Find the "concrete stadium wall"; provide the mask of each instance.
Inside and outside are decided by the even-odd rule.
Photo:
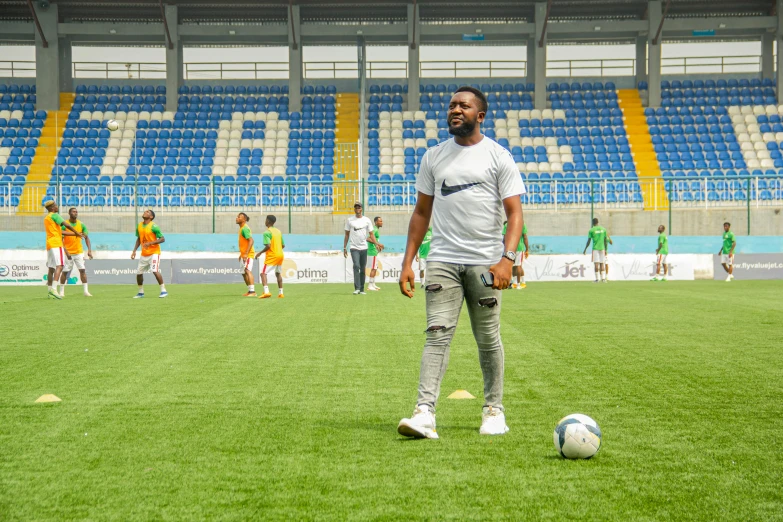
[[[732,223],[732,230],[739,235],[747,235],[747,210],[743,208],[733,209],[674,209],[670,228],[668,211],[654,211],[604,210],[595,208],[595,215],[613,236],[654,236],[659,225],[664,224],[672,236],[713,236],[722,233],[722,224],[726,221]],[[324,213],[291,213],[290,226],[288,212],[284,211],[249,212],[252,228],[262,228],[265,214],[276,214],[278,228],[286,233],[320,235],[343,235],[345,219],[349,216]],[[590,226],[591,210],[572,210],[557,212],[550,210],[526,210],[524,218],[533,236],[582,236]],[[212,215],[208,212],[176,213],[156,209],[157,221],[168,233],[212,233]],[[80,216],[92,230],[103,232],[124,232],[133,230],[137,221],[133,212],[125,213],[91,212],[85,209]],[[761,236],[783,236],[783,206],[776,207],[751,208],[751,234]],[[384,235],[406,235],[411,213],[367,210],[368,217],[380,216],[384,218]],[[21,216],[0,214],[0,231],[40,231],[42,216]],[[236,232],[235,212],[222,212],[215,215],[215,232],[228,234]]]

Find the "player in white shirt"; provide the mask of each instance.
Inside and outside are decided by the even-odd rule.
[[[484,380],[484,402],[480,435],[501,435],[507,432],[503,404],[504,350],[500,335],[501,291],[509,286],[523,225],[520,196],[525,190],[519,171],[510,153],[496,142],[482,135],[479,127],[488,109],[486,96],[477,89],[462,86],[450,100],[447,117],[450,131],[454,138],[429,149],[422,160],[417,181],[417,202],[410,223],[400,282],[401,293],[410,298],[414,296],[415,274],[411,264],[432,220],[432,241],[427,261],[426,300],[427,322],[426,341],[422,358],[417,403],[412,417],[399,421],[398,433],[417,438],[438,438],[435,425],[435,406],[447,365],[450,346],[464,300],[467,304]],[[502,233],[504,217],[509,221],[505,238]]]
[[[344,256],[347,257],[349,252],[348,245],[350,240],[350,250],[353,266],[354,288],[353,295],[366,295],[365,288],[368,242],[372,243],[377,247],[383,248],[375,238],[373,233],[373,224],[371,220],[363,215],[363,211],[362,204],[358,202],[354,205],[355,216],[346,219],[344,243]]]

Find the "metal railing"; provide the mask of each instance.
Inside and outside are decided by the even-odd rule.
[[[496,77],[527,77],[527,61],[476,61],[420,61],[420,78],[435,78]]]
[[[14,78],[27,77],[34,78],[36,75],[36,61],[4,61],[0,60],[0,77],[7,77]]]
[[[633,76],[636,70],[635,65],[636,59],[602,59],[588,60],[584,59],[572,60],[547,60],[547,77],[594,77],[617,76]]]
[[[166,79],[166,63],[139,63],[117,62],[72,62],[72,68],[73,78],[93,78],[116,79]]]
[[[714,57],[677,57],[663,58],[661,68],[663,74],[688,74],[711,73],[757,73],[761,71],[761,56],[718,56]]]
[[[193,62],[184,64],[184,79],[252,79],[256,80],[275,79],[287,79],[289,75],[289,62]]]
[[[183,78],[187,80],[206,79],[288,79],[289,62],[189,62],[184,64]],[[527,77],[527,61],[490,60],[486,61],[447,61],[421,61],[419,65],[421,78],[508,77]],[[758,73],[761,69],[761,56],[746,56],[684,57],[662,57],[662,74],[695,74]],[[73,78],[136,79],[165,79],[167,66],[162,62],[73,62]],[[550,77],[577,77],[634,76],[637,62],[634,58],[622,59],[606,59],[548,60],[546,74]],[[303,63],[304,79],[358,78],[358,67],[355,61],[314,61]],[[367,61],[367,78],[407,78],[408,64],[404,61]],[[35,77],[35,61],[0,61],[0,77]]]

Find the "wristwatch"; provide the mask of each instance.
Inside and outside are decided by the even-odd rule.
[[[513,251],[508,251],[504,253],[502,257],[509,259],[512,263],[515,262],[516,258],[517,257],[515,252]]]

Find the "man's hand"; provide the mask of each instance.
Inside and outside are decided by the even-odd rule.
[[[508,258],[502,258],[498,263],[490,267],[489,271],[493,274],[494,280],[492,288],[498,290],[503,290],[508,288],[511,280],[513,263]]]
[[[383,248],[385,248],[383,244],[378,243],[377,248],[379,253],[385,249]]]
[[[146,242],[141,245],[143,249],[145,249],[149,247],[151,243],[150,242]]]
[[[131,255],[130,257],[132,260],[136,258],[136,251],[134,250]]]
[[[583,251],[583,255],[586,255],[586,247]]]
[[[68,251],[67,250],[65,251],[66,257],[67,259],[71,260],[72,258]]]
[[[409,298],[413,298],[415,289],[415,275],[413,270],[411,266],[403,266],[399,281],[400,290],[403,295]]]
[[[348,257],[348,253],[346,248],[343,249],[344,257],[346,258]]]
[[[240,252],[239,258],[238,256],[238,260],[243,261],[245,261],[246,257],[242,254]]]
[[[260,252],[255,255],[255,259],[257,259],[261,256],[263,252]]]
[[[525,251],[524,253],[524,257],[525,259],[529,258],[529,251]]]
[[[88,250],[87,257],[88,255],[88,259],[92,260],[93,259],[93,255],[91,250]]]

